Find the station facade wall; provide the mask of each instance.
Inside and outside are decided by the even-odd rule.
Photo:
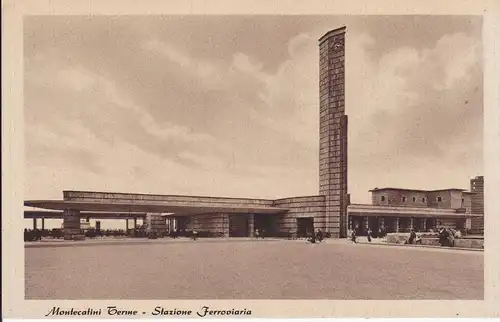
[[[372,205],[389,206],[396,206],[419,207],[428,207],[427,193],[423,191],[415,191],[393,190],[386,189],[378,191],[372,191]]]
[[[253,205],[288,208],[290,210],[284,214],[268,215],[274,217],[272,230],[281,233],[286,233],[293,234],[297,233],[297,218],[313,218],[314,226],[315,230],[327,231],[326,204],[326,196],[322,195],[314,196],[303,196],[286,198],[274,200],[260,199],[207,197],[187,196],[157,195],[122,193],[88,192],[73,191],[64,191],[64,200],[73,201],[104,201],[108,202],[117,201],[132,201],[136,200],[161,202],[161,201],[181,203],[203,203],[224,204]],[[189,216],[189,221],[186,228],[189,230],[207,231],[213,233],[219,233],[228,237],[230,223],[229,214],[213,213],[211,214],[202,214]],[[329,226],[339,229],[340,225],[340,217],[330,218]],[[155,223],[153,226],[161,226],[163,229],[165,216],[161,224],[155,222],[160,219],[149,213],[149,218],[154,219]],[[253,231],[253,214],[246,214],[251,217],[249,221],[250,231]]]
[[[314,230],[320,229],[325,232],[325,221],[326,211],[325,196],[320,195],[318,196],[295,197],[279,199],[274,202],[274,206],[284,207],[289,209],[288,212],[280,216],[278,221],[279,231],[294,234],[297,232],[297,218],[313,218],[314,222]]]
[[[207,214],[190,216],[189,222],[186,228],[191,231],[205,231],[216,234],[219,233],[227,237],[229,234],[229,218],[228,214],[215,213],[213,214]]]
[[[456,190],[425,191],[398,189],[381,189],[379,190],[372,190],[372,204],[380,206],[414,207],[423,208],[454,209],[465,208],[469,213],[471,210],[471,194]]]
[[[137,194],[127,193],[88,192],[82,191],[63,191],[63,197],[65,201],[93,201],[100,200],[109,202],[112,201],[130,201],[139,200],[137,201],[173,202],[181,204],[184,203],[193,203],[220,204],[229,204],[241,206],[251,205],[266,206],[273,206],[274,200],[263,199],[241,198],[216,197],[194,196],[172,195]]]

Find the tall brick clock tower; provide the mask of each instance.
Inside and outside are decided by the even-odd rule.
[[[320,139],[319,172],[319,194],[325,196],[326,208],[324,223],[325,232],[330,233],[332,238],[347,237],[347,206],[349,201],[347,190],[347,117],[345,113],[345,40],[346,26],[330,31],[319,39],[319,46],[320,58],[319,62],[320,86]]]

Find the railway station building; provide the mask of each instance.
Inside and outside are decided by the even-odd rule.
[[[319,39],[319,65],[320,69],[319,88],[319,184],[318,194],[313,196],[300,196],[274,200],[266,199],[158,195],[83,191],[64,191],[62,200],[29,200],[24,202],[25,206],[35,208],[24,212],[24,218],[42,219],[42,229],[44,218],[59,218],[63,219],[65,240],[83,239],[81,218],[134,220],[134,229],[138,219],[144,220],[149,231],[161,234],[170,230],[203,231],[226,237],[252,237],[256,229],[268,236],[282,237],[289,236],[305,236],[319,229],[327,236],[333,238],[347,237],[348,229],[357,229],[361,234],[369,227],[374,230],[383,225],[394,231],[407,231],[411,226],[423,229],[439,226],[466,229],[473,218],[480,218],[474,221],[477,227],[481,227],[482,207],[482,185],[478,180],[472,192],[456,189],[429,191],[389,188],[372,190],[372,205],[351,205],[347,182],[348,156],[347,148],[348,120],[345,110],[345,44],[346,28],[342,27],[328,32]]]

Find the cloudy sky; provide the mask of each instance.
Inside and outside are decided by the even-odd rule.
[[[346,50],[346,112],[349,116],[349,189],[353,203],[370,202],[368,189],[385,186],[428,189],[452,187],[467,188],[469,178],[482,174],[482,96],[481,19],[477,17],[414,16],[170,16],[72,17],[26,17],[24,25],[26,178],[25,199],[61,199],[63,189],[153,193],[278,198],[279,197],[318,194],[319,99],[318,94],[318,38],[329,30],[346,24],[348,31]]]

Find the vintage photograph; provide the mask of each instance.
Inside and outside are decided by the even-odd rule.
[[[484,300],[484,182],[483,153],[483,53],[481,16],[325,15],[148,15],[44,16],[30,15],[23,18],[25,176],[24,201],[25,300],[86,300],[119,299],[142,300],[205,299]]]

